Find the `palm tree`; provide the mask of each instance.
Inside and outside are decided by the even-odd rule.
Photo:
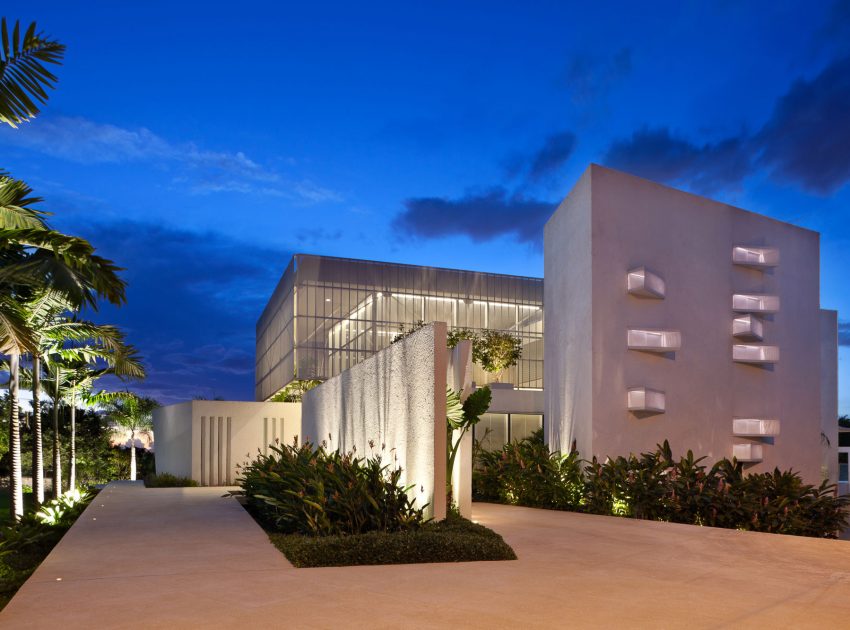
[[[53,409],[53,470],[54,496],[58,496],[62,491],[60,450],[59,445],[59,407],[62,400],[67,400],[70,406],[70,427],[71,431],[69,488],[74,489],[76,482],[76,407],[78,394],[88,394],[95,380],[111,373],[122,379],[133,378],[144,378],[145,370],[134,346],[126,343],[124,334],[113,326],[96,324],[63,316],[59,316],[43,328],[42,335],[47,342],[42,350],[49,377],[45,382],[52,387]]]
[[[159,406],[158,402],[148,397],[144,397],[128,391],[119,392],[102,392],[91,397],[92,401],[102,403],[105,409],[107,418],[117,426],[130,431],[131,435],[130,444],[130,480],[136,480],[136,466],[135,439],[137,432],[152,429],[152,412]]]
[[[10,38],[5,17],[0,22],[0,113],[0,123],[5,123],[14,127],[35,117],[39,112],[36,102],[45,103],[48,97],[45,88],[53,88],[57,78],[47,70],[44,64],[61,64],[65,50],[65,46],[36,32],[36,22],[31,23],[21,38],[20,22],[16,21]]]

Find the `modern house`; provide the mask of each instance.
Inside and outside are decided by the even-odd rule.
[[[734,456],[760,472],[778,467],[796,469],[812,484],[827,476],[836,480],[837,408],[837,313],[820,309],[819,234],[799,227],[593,164],[548,221],[545,230],[545,334],[546,432],[549,446],[604,458],[648,450],[667,438],[675,449],[690,449],[711,459]]]
[[[604,458],[650,450],[666,438],[677,454],[689,449],[712,460],[734,456],[753,471],[794,468],[810,483],[838,479],[837,390],[837,313],[820,309],[819,234],[809,230],[592,164],[545,225],[545,279],[300,254],[294,255],[256,325],[256,402],[244,405],[263,405],[294,379],[332,379],[389,347],[399,330],[421,322],[443,322],[449,334],[454,329],[508,331],[522,339],[522,359],[493,388],[493,405],[475,431],[490,449],[543,427],[550,448]],[[190,416],[197,427],[192,453],[208,458],[207,477],[229,458],[231,416],[188,408],[171,419],[165,434],[177,434]],[[278,413],[259,406],[244,415],[263,423],[250,434],[263,441],[300,422],[300,408]],[[488,374],[474,365],[472,380],[479,385],[489,382]]]
[[[256,401],[267,401],[295,378],[327,380],[389,346],[400,330],[421,322],[442,321],[450,329],[508,331],[522,339],[522,358],[500,378],[506,386],[494,385],[493,405],[478,427],[479,434],[487,434],[487,443],[495,447],[510,439],[520,439],[543,426],[543,279],[536,278],[300,254],[294,255],[256,325]],[[475,364],[473,378],[477,384],[490,383],[491,376]]]

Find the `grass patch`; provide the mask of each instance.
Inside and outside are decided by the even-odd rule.
[[[145,487],[150,488],[192,487],[199,487],[198,482],[193,479],[186,477],[181,477],[173,475],[169,473],[164,473],[160,474],[152,474],[144,478]]]
[[[451,513],[446,520],[434,523],[428,523],[419,528],[389,533],[377,532],[338,536],[312,536],[267,532],[271,541],[295,567],[314,567],[481,561],[516,560],[514,550],[496,532]]]

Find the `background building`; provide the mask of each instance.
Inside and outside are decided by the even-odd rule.
[[[835,313],[819,309],[819,238],[817,233],[592,164],[549,221],[545,228],[546,393],[547,440],[552,447],[567,451],[574,443],[583,457],[620,455],[648,450],[667,438],[678,453],[687,448],[714,459],[735,456],[762,471],[775,467],[798,469],[809,482],[817,482],[837,464],[836,439],[825,455],[823,427],[834,427],[837,402]]]
[[[257,324],[256,367],[256,401],[266,401],[295,378],[327,380],[389,345],[401,326],[410,327],[418,321],[443,321],[450,328],[465,328],[481,332],[488,329],[512,332],[523,341],[522,356],[517,366],[506,371],[501,380],[519,390],[496,392],[490,414],[482,419],[480,434],[490,428],[490,440],[494,446],[501,440],[521,438],[542,425],[543,352],[543,279],[536,278],[299,254],[292,259]],[[473,378],[478,385],[490,382],[490,376],[475,364]]]

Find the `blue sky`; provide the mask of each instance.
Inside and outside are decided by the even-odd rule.
[[[18,130],[0,129],[3,166],[28,182],[44,197],[58,228],[88,236],[102,253],[128,269],[129,305],[119,310],[105,308],[97,317],[123,325],[148,359],[151,377],[143,387],[166,403],[199,395],[252,399],[254,323],[292,252],[306,252],[542,276],[541,225],[590,161],[610,165],[822,232],[822,306],[839,310],[842,327],[840,408],[850,414],[850,50],[850,2],[678,2],[588,2],[270,3],[4,3],[3,15],[32,22],[69,46],[58,87],[41,117]]]

